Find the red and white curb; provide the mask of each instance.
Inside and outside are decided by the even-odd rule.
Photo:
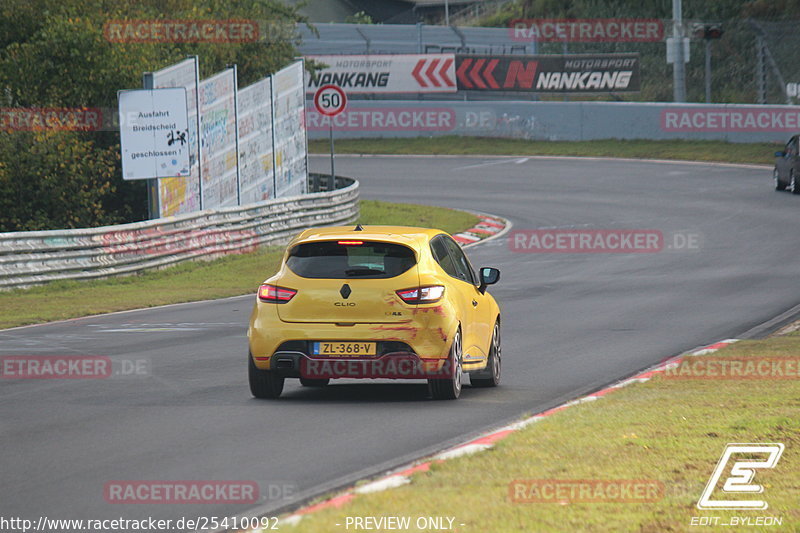
[[[497,235],[504,231],[509,225],[508,221],[496,216],[482,214],[478,214],[480,221],[476,226],[464,231],[453,235],[453,238],[463,246],[475,243],[480,241]]]
[[[642,372],[635,376],[617,382],[603,389],[552,408],[528,418],[494,430],[472,440],[445,450],[433,456],[405,466],[369,483],[348,489],[324,501],[300,509],[283,519],[278,523],[295,526],[305,516],[323,509],[339,508],[353,500],[357,495],[377,492],[405,485],[411,482],[410,476],[415,473],[429,471],[431,464],[489,449],[497,442],[517,431],[546,417],[575,405],[597,400],[619,389],[635,383],[646,382],[656,375],[662,373],[668,368],[678,364],[687,356],[700,356],[707,355],[738,341],[738,339],[727,339],[671,358]],[[253,529],[252,533],[260,533],[261,529]]]

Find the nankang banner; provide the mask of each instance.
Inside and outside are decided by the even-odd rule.
[[[636,92],[640,90],[640,60],[638,52],[621,54],[555,55],[524,56],[518,55],[495,56],[477,55],[456,55],[456,77],[458,90],[551,93],[603,93]]]
[[[313,94],[320,86],[331,84],[339,86],[348,94],[367,93],[449,93],[456,92],[455,72],[455,56],[451,54],[375,54],[373,55],[312,55],[305,58],[327,66],[318,70],[315,77],[306,74],[306,91]]]

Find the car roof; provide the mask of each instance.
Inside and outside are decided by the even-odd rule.
[[[437,235],[446,232],[436,229],[406,226],[370,225],[363,226],[358,232],[355,224],[345,226],[332,226],[306,229],[294,238],[290,244],[297,244],[303,242],[310,242],[340,239],[355,239],[371,241],[395,242],[407,245],[424,244]]]

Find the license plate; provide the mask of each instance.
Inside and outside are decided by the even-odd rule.
[[[314,355],[330,356],[335,357],[347,357],[370,356],[376,355],[376,342],[314,342],[312,351]]]

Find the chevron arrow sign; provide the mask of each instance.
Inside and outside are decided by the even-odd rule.
[[[314,79],[308,74],[306,78],[306,89],[308,93],[313,93],[321,86],[328,84],[338,85],[350,94],[401,93],[454,93],[457,89],[454,54],[374,54],[372,55],[314,55],[305,57],[324,67],[318,69]]]

